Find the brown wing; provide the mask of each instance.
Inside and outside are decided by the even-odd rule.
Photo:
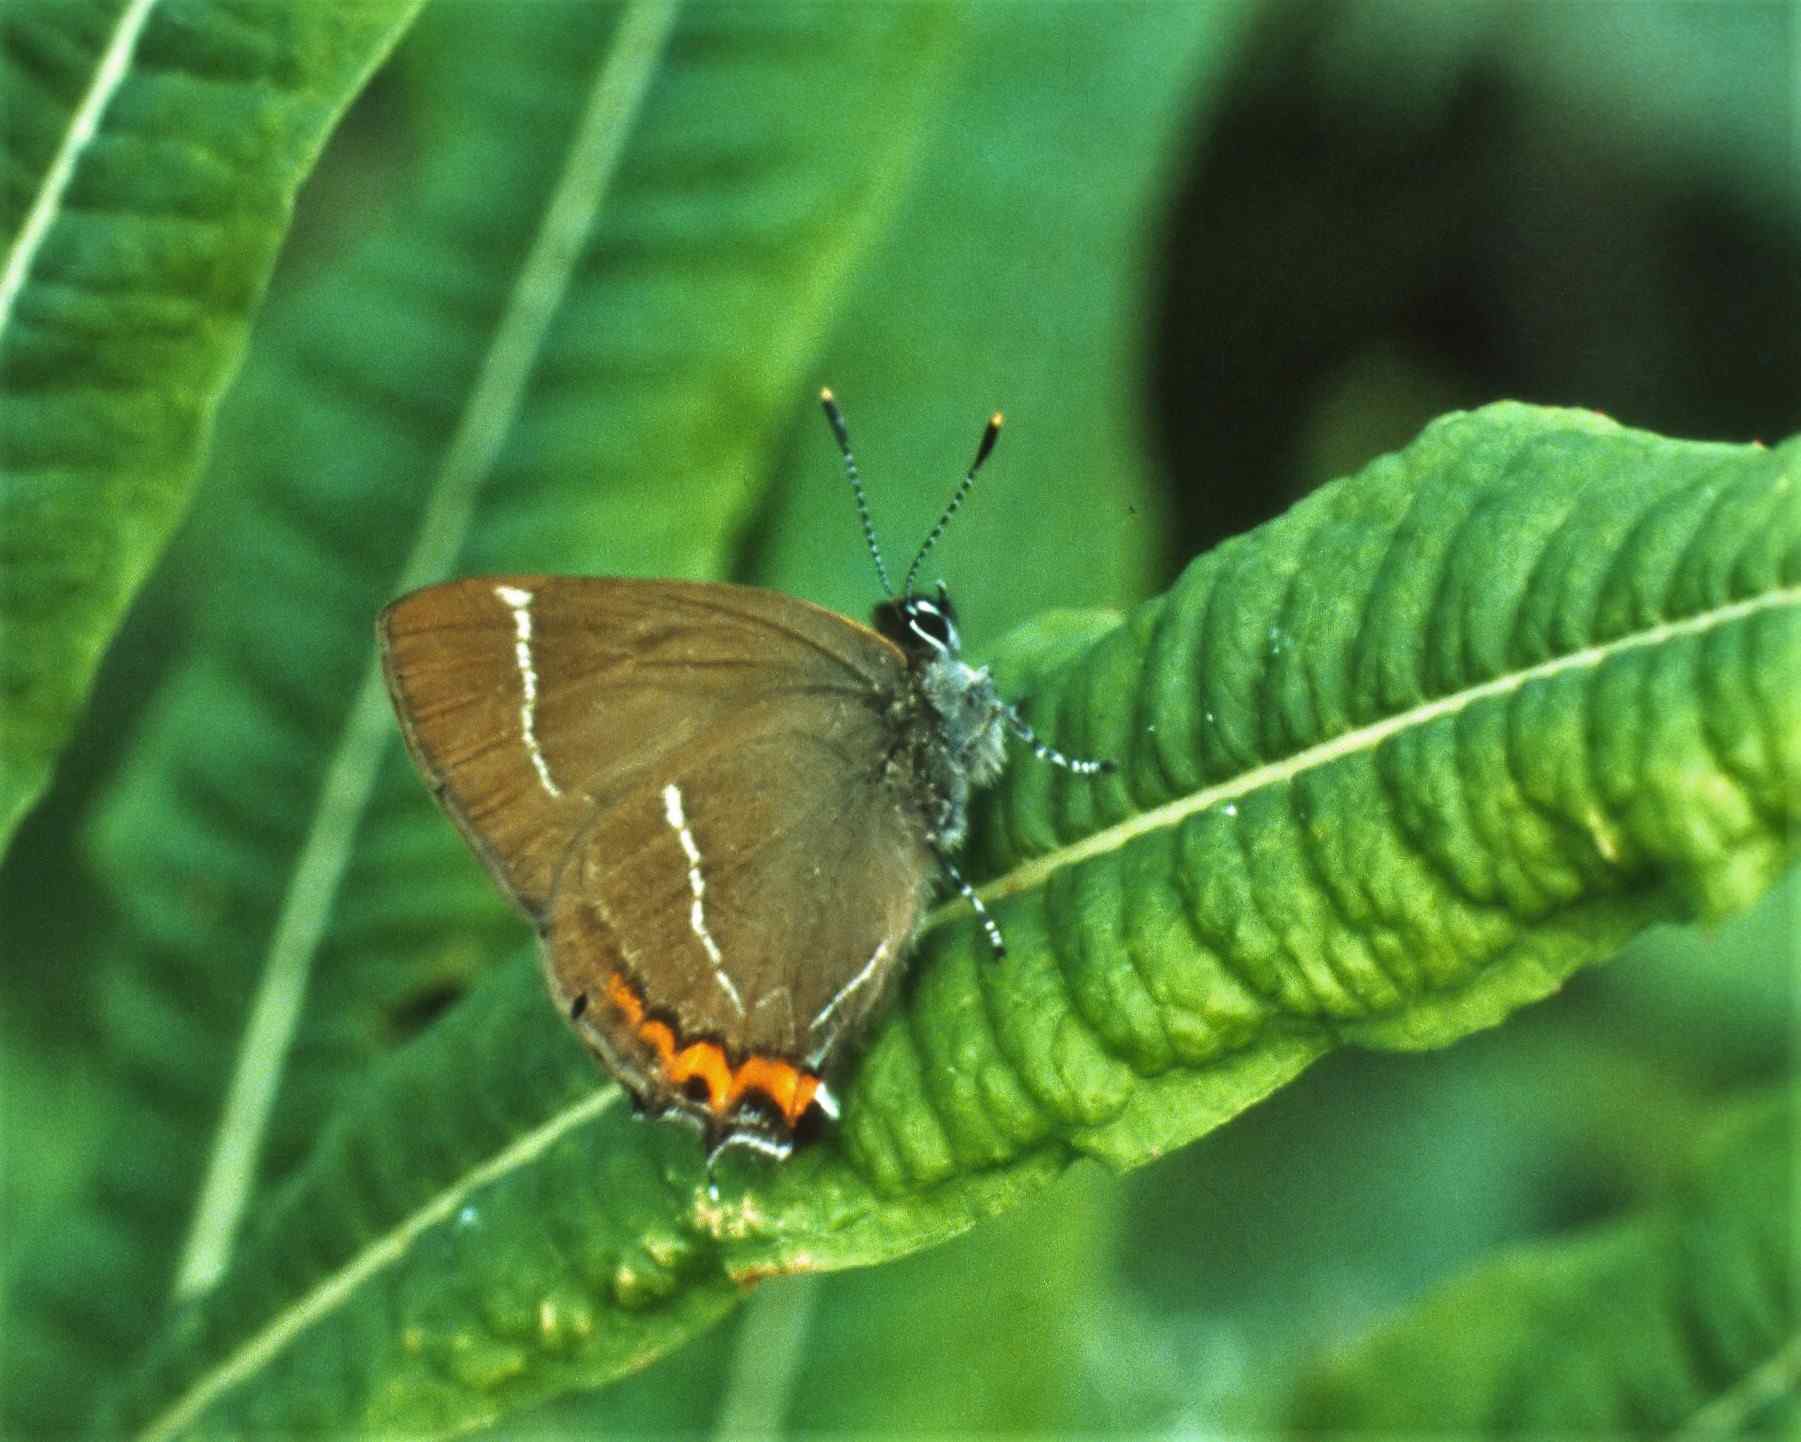
[[[531,576],[463,579],[414,592],[389,606],[376,622],[384,673],[409,751],[445,807],[506,893],[540,924],[571,842],[597,815],[669,778],[674,757],[688,764],[721,748],[746,717],[776,716],[784,728],[805,733],[863,719],[878,727],[882,701],[905,683],[905,658],[878,634],[816,606],[776,592],[721,584]]]
[[[745,710],[722,726],[713,746],[696,749],[600,814],[579,840],[552,903],[548,936],[553,987],[567,1007],[586,996],[584,1029],[617,1069],[675,1084],[670,1056],[645,1038],[640,1010],[669,1024],[673,1048],[707,1040],[724,1042],[727,1068],[781,1061],[819,1072],[832,1050],[879,1002],[917,920],[925,880],[935,866],[922,831],[888,778],[878,716],[855,704],[828,705],[809,702]],[[721,1120],[744,1091],[761,1090],[783,1104],[779,1084],[747,1081],[740,1085],[696,1062]]]
[[[583,1016],[583,1033],[641,1093],[679,1084],[668,1055],[697,1039],[730,1040],[731,1065],[778,1057],[816,1068],[877,1002],[915,923],[931,859],[892,737],[894,704],[908,682],[904,656],[875,632],[781,593],[723,585],[524,576],[466,580],[427,589],[393,604],[379,622],[386,676],[412,755],[495,878],[546,934],[546,968],[559,1003]],[[650,1017],[668,1023],[663,1055],[644,1038]],[[718,1118],[737,1101],[716,1091],[707,1111]],[[740,1090],[781,1091],[752,1074]]]

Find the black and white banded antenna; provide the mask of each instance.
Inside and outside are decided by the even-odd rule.
[[[1004,421],[1003,413],[997,410],[989,418],[974,459],[961,482],[917,553],[906,575],[902,589],[902,596],[912,596],[913,583],[926,556],[943,534],[949,522],[973,486],[977,473],[993,450]]]
[[[892,599],[894,592],[875,533],[859,471],[851,448],[846,423],[830,388],[821,388],[820,401],[842,455],[868,550],[872,558],[885,595]]]

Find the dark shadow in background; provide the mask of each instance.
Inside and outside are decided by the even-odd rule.
[[[1305,2],[1271,9],[1225,79],[1225,92],[1171,216],[1154,363],[1153,422],[1176,493],[1169,571],[1216,542],[1278,513],[1314,486],[1406,441],[1436,413],[1504,398],[1596,409],[1626,424],[1695,439],[1775,441],[1801,428],[1801,246],[1794,212],[1761,214],[1739,178],[1705,169],[1694,154],[1648,148],[1655,129],[1596,98],[1562,91],[1501,48],[1471,49],[1415,101],[1381,91],[1333,55],[1358,7]],[[1786,132],[1793,122],[1778,106],[1767,123]],[[1770,9],[1743,21],[1775,24]],[[1760,79],[1740,100],[1758,104]]]

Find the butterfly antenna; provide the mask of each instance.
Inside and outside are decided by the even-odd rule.
[[[903,596],[911,596],[914,580],[924,559],[945,531],[949,522],[972,487],[977,473],[994,448],[1004,421],[1003,413],[995,411],[988,421],[974,459],[964,477],[914,559],[907,573],[902,590]]]
[[[821,404],[842,454],[867,546],[886,596],[893,597],[894,591],[876,537],[859,471],[850,445],[846,423],[830,389],[825,387],[820,394]]]

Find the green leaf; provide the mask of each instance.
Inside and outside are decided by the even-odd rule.
[[[1749,904],[1794,856],[1798,615],[1797,441],[1775,450],[1666,442],[1588,414],[1502,405],[1435,423],[1414,444],[1197,562],[1175,588],[1039,697],[1035,713],[1065,749],[1125,757],[1120,781],[1091,789],[1042,768],[1015,768],[978,828],[975,865],[1014,945],[1056,961],[989,972],[966,922],[954,958],[921,982],[911,1028],[889,1028],[870,1057],[846,1130],[864,1168],[886,1188],[936,1181],[978,1161],[999,1161],[1068,1126],[1075,1146],[1124,1166],[1199,1134],[1336,1042],[1402,1050],[1443,1045],[1543,995],[1653,921],[1722,914]]]
[[[1322,1369],[1301,1388],[1289,1418],[1295,1429],[1531,1435],[1781,1435],[1793,1428],[1801,1389],[1801,1315],[1792,1265],[1796,1128],[1801,1119],[1793,1093],[1742,1105],[1713,1128],[1678,1193],[1662,1204],[1568,1240],[1520,1247],[1457,1280]]]
[[[931,918],[909,986],[849,1083],[843,1130],[779,1168],[732,1156],[712,1197],[692,1137],[678,1128],[636,1125],[541,998],[531,958],[521,955],[413,1043],[370,1067],[311,1153],[259,1207],[258,1225],[215,1288],[189,1305],[118,1399],[109,1421],[161,1436],[187,1427],[455,1429],[639,1367],[730,1307],[744,1283],[779,1273],[868,1264],[928,1246],[1036,1193],[1084,1153],[1121,1168],[1145,1163],[1236,1115],[1334,1046],[1441,1047],[1542,996],[1652,922],[1742,909],[1792,861],[1801,795],[1801,440],[1773,450],[1668,441],[1585,414],[1504,404],[1437,422],[1414,443],[1208,556],[1071,664],[1038,675],[1033,722],[1061,748],[1117,755],[1122,773],[1100,782],[1016,764],[980,814],[969,866],[1009,937],[999,964],[961,905]],[[1053,666],[1060,644],[1039,634],[1018,651]]]
[[[299,188],[336,120],[423,0],[327,0],[246,6],[210,0],[11,0],[0,35],[0,84],[6,91],[6,162],[0,202],[0,435],[6,436],[0,492],[0,850],[43,789],[107,645],[185,506],[221,393],[235,370]]]
[[[16,1431],[72,1426],[93,1404],[95,1376],[117,1373],[173,1293],[204,1290],[268,1194],[318,1147],[326,1117],[366,1088],[371,1063],[423,1029],[522,933],[409,770],[376,675],[371,620],[407,585],[480,568],[588,570],[599,553],[623,570],[717,574],[766,477],[770,440],[809,385],[802,371],[907,160],[915,112],[937,99],[948,15],[938,7],[871,8],[846,17],[810,10],[696,9],[670,31],[673,6],[575,4],[434,6],[401,56],[395,83],[417,85],[430,152],[384,195],[319,281],[274,304],[224,416],[198,525],[182,541],[181,571],[206,578],[194,656],[160,696],[97,828],[96,857],[125,917],[106,967],[105,1010],[119,1114],[83,1207],[25,1253],[15,1291],[25,1363],[7,1397]],[[832,151],[804,144],[821,124],[842,140]]]

